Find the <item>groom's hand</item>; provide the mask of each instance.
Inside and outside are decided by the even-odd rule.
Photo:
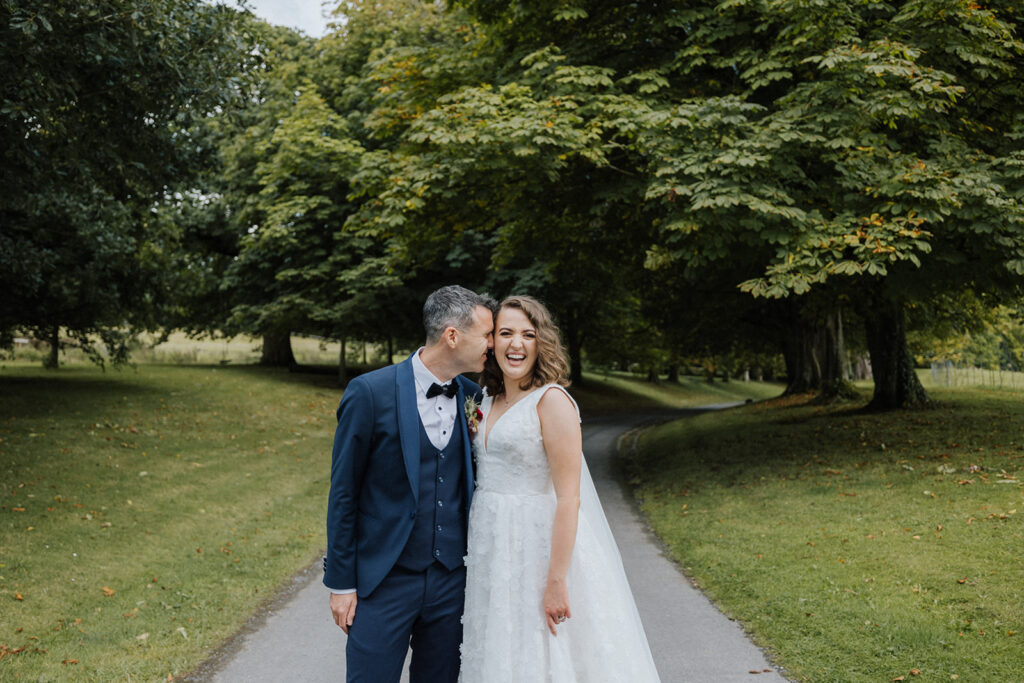
[[[335,623],[348,635],[349,629],[353,622],[356,609],[357,599],[357,594],[355,592],[343,594],[330,594],[330,607]]]

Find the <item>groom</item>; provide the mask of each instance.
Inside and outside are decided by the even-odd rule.
[[[335,621],[348,635],[346,654],[348,682],[398,683],[408,649],[412,645],[411,683],[456,683],[459,672],[465,580],[466,524],[474,480],[470,447],[471,435],[465,408],[467,396],[480,403],[481,388],[459,374],[480,371],[493,344],[492,300],[458,286],[447,286],[432,293],[423,305],[427,344],[404,361],[354,378],[349,384],[340,403],[333,452],[327,519],[327,544],[324,584],[331,589],[330,606]]]

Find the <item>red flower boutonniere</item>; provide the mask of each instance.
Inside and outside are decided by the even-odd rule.
[[[480,422],[482,419],[483,415],[479,405],[472,397],[467,397],[464,406],[464,410],[471,441],[475,437],[479,429]]]

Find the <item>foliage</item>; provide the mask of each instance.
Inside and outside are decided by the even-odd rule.
[[[28,3],[6,0],[0,6],[0,71],[4,95],[0,140],[6,152],[0,171],[0,286],[6,293],[0,308],[0,330],[25,329],[49,338],[59,326],[87,346],[89,334],[101,334],[115,360],[122,360],[126,329],[155,326],[159,311],[169,303],[168,254],[176,248],[176,237],[150,212],[171,186],[194,173],[204,163],[210,151],[198,129],[206,117],[245,96],[241,74],[253,60],[251,36],[239,25],[236,10],[195,0],[163,0],[142,5],[125,1]]]
[[[957,321],[944,318],[910,336],[911,350],[925,363],[935,361],[943,362],[950,361],[958,365],[964,364],[990,369],[1024,369],[1024,323],[1021,319],[1021,309],[1004,306],[986,306],[984,301],[972,300],[964,295],[954,303],[966,304],[965,309],[959,311],[960,324],[956,325]]]

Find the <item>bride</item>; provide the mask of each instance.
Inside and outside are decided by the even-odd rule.
[[[465,683],[541,683],[658,682],[658,676],[620,558],[584,460],[578,409],[566,390],[568,369],[556,326],[544,306],[528,296],[514,296],[502,302],[496,315],[494,353],[487,361],[481,382],[487,391],[473,445],[477,482],[469,517],[466,594],[460,682]]]

